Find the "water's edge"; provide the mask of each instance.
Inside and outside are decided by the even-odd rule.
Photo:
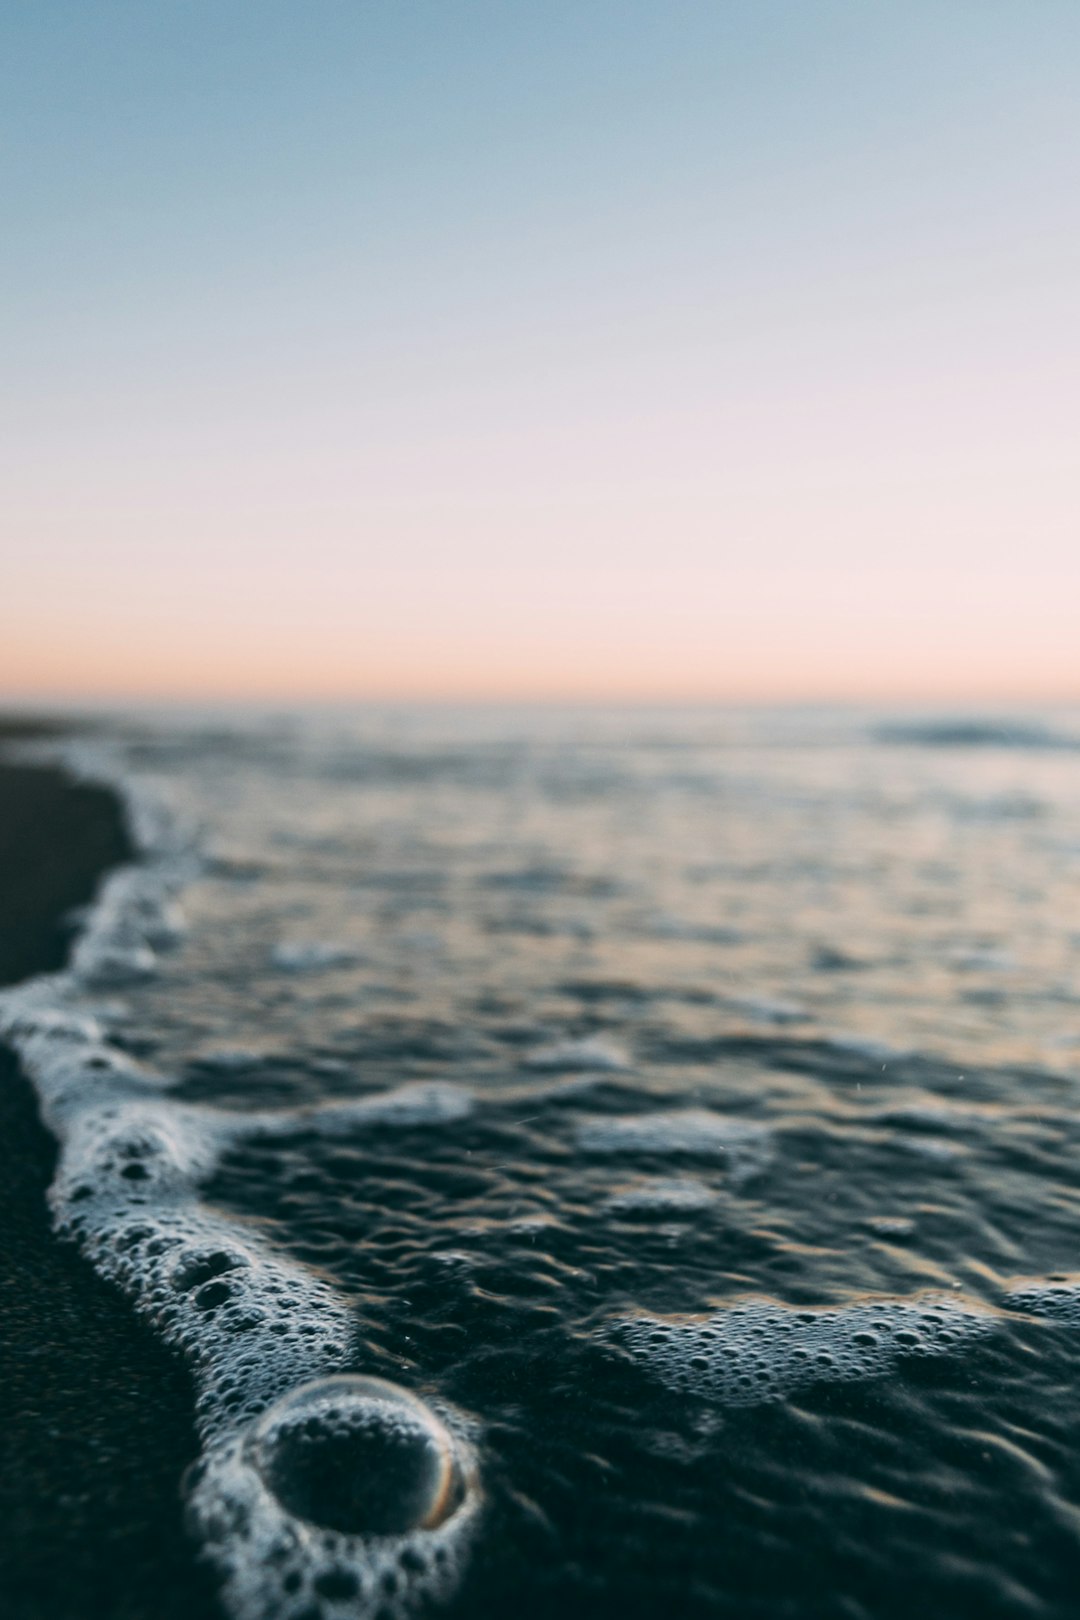
[[[527,1620],[646,1619],[672,1600],[701,1616],[844,1612],[893,1620],[926,1603],[942,1616],[1071,1614],[1080,1477],[1069,1440],[1080,1307],[1074,1179],[1080,1134],[1071,1052],[1080,936],[1069,933],[1072,852],[1080,850],[1076,762],[923,765],[857,740],[794,754],[749,744],[673,757],[667,745],[432,737],[381,753],[364,728],[330,736],[305,729],[254,734],[88,735],[40,744],[38,754],[124,811],[134,858],[103,879],[65,966],[0,994],[0,1018],[40,1102],[53,1217],[158,1342],[183,1355],[201,1460],[184,1477],[188,1523],[234,1620],[413,1620],[445,1601],[449,1618],[519,1609]]]
[[[350,1617],[405,1614],[453,1592],[459,1583],[483,1504],[470,1420],[437,1399],[430,1405],[399,1385],[357,1376],[353,1321],[346,1301],[314,1271],[289,1259],[202,1202],[202,1187],[235,1142],[278,1132],[276,1116],[236,1115],[174,1100],[171,1077],[143,1066],[109,1040],[101,1001],[155,974],[158,957],[179,945],[185,932],[177,900],[202,867],[197,837],[163,803],[132,785],[107,745],[72,743],[61,752],[77,779],[118,789],[136,859],[110,873],[87,909],[67,967],[0,993],[0,1025],[37,1092],[42,1121],[61,1145],[49,1199],[58,1232],[76,1240],[103,1279],[119,1285],[165,1345],[181,1350],[194,1376],[200,1456],[184,1477],[188,1524],[220,1581],[224,1605],[240,1620],[288,1620],[315,1612]],[[326,1127],[456,1115],[457,1099],[438,1086],[413,1088],[331,1110]],[[377,1486],[386,1445],[394,1452],[408,1507],[390,1513],[379,1489],[374,1521],[337,1501],[313,1501],[304,1481],[334,1470],[350,1503],[354,1480],[372,1471]]]
[[[196,1452],[191,1379],[180,1361],[133,1313],[129,1303],[53,1231],[46,1200],[57,1159],[57,1145],[41,1124],[36,1096],[9,1049],[0,1045],[0,1182],[4,1190],[0,1242],[0,1519],[0,1585],[10,1620],[209,1620],[220,1612],[208,1572],[198,1564],[182,1523],[179,1480]],[[70,936],[64,925],[66,913],[89,902],[106,873],[132,858],[121,801],[106,786],[79,784],[61,766],[0,761],[0,891],[4,896],[1,983],[10,984],[62,968]]]

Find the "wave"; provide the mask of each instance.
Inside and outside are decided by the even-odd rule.
[[[229,867],[212,841],[129,777],[130,753],[78,743],[63,750],[69,769],[110,785],[125,801],[140,859],[106,879],[63,971],[0,996],[0,1031],[18,1050],[62,1151],[50,1198],[58,1226],[193,1368],[201,1458],[184,1481],[189,1518],[235,1620],[399,1620],[452,1598],[493,1613],[533,1586],[587,1614],[601,1587],[608,1609],[685,1597],[687,1612],[716,1613],[727,1566],[781,1546],[799,1580],[816,1551],[770,1503],[768,1478],[800,1478],[820,1508],[824,1563],[850,1478],[875,1524],[924,1485],[905,1448],[917,1412],[926,1454],[954,1445],[957,1403],[971,1399],[970,1428],[993,1429],[996,1371],[1034,1407],[1068,1359],[1045,1350],[1080,1323],[1080,1279],[1051,1272],[1075,1237],[1065,1198],[1038,1200],[1039,1187],[1068,1186],[1075,1133],[1068,1076],[988,1070],[864,1036],[821,1032],[779,978],[727,966],[738,937],[722,921],[667,925],[677,906],[628,911],[625,954],[607,963],[577,945],[484,949],[476,920],[493,896],[545,904],[575,884],[615,901],[623,891],[559,864],[555,835],[507,850],[468,805],[458,847],[414,837],[447,801],[392,802],[395,840],[384,868],[378,843],[338,842],[331,816],[307,828],[284,792],[263,840]],[[402,951],[395,895],[415,885],[414,856],[427,888],[461,893],[447,928],[477,924],[452,962],[472,1001]],[[320,907],[279,874],[317,856],[332,901]],[[878,1461],[829,1422],[842,1405],[891,1457]],[[989,944],[944,960],[964,975],[1003,971]],[[905,1540],[894,1528],[858,1576],[880,1582]],[[233,782],[234,829],[268,782],[260,762],[250,801]],[[224,964],[231,978],[213,1019],[200,1017]],[[756,1536],[712,1527],[760,1508]],[[124,996],[148,1018],[140,1029],[109,1012]],[[712,975],[674,971],[694,944]],[[960,1530],[989,1537],[985,1499]],[[167,1042],[151,1045],[164,1004],[173,990]],[[780,1425],[801,1426],[798,1444],[773,1443]],[[375,999],[379,974],[404,1003]],[[224,920],[226,947],[202,937]],[[528,1615],[554,1611],[529,1591]],[[686,1558],[702,1573],[688,1595]]]
[[[1042,723],[987,718],[960,717],[884,722],[873,729],[872,736],[876,742],[895,745],[948,749],[1000,749],[1030,751],[1074,751],[1080,748],[1080,738],[1054,730]]]

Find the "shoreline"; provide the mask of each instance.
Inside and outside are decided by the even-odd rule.
[[[40,1122],[34,1094],[10,1051],[0,1044],[0,1583],[7,1620],[219,1620],[221,1613],[212,1580],[183,1529],[180,1480],[197,1453],[191,1381],[182,1361],[158,1342],[120,1294],[97,1275],[76,1249],[53,1234],[45,1197],[55,1166],[57,1147]],[[89,903],[107,870],[133,857],[118,799],[105,788],[73,782],[57,765],[0,761],[0,987],[63,967],[71,937],[70,912]],[[0,742],[34,735],[23,720],[9,727],[0,719]],[[36,735],[60,734],[67,728],[41,723]]]

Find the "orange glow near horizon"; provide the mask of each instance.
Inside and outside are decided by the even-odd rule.
[[[303,586],[237,608],[232,590],[207,603],[143,601],[138,612],[97,602],[61,611],[55,602],[47,623],[15,625],[0,655],[3,699],[16,702],[203,701],[572,701],[683,702],[1069,703],[1080,700],[1072,598],[1033,588],[1022,594],[1010,578],[979,590],[961,578],[929,590],[922,576],[851,581],[757,576],[696,581],[696,590],[661,572],[607,583],[601,577],[573,580],[574,600],[567,605],[565,577],[502,579],[502,591],[470,592],[447,623],[447,591],[405,577],[381,578],[372,592],[330,593],[331,605]]]

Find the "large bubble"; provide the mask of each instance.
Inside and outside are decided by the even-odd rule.
[[[252,1431],[248,1455],[266,1486],[288,1512],[309,1523],[352,1536],[393,1535],[439,1527],[461,1505],[466,1489],[454,1439],[434,1412],[410,1392],[382,1379],[344,1375],[314,1381],[289,1394],[268,1410]]]

